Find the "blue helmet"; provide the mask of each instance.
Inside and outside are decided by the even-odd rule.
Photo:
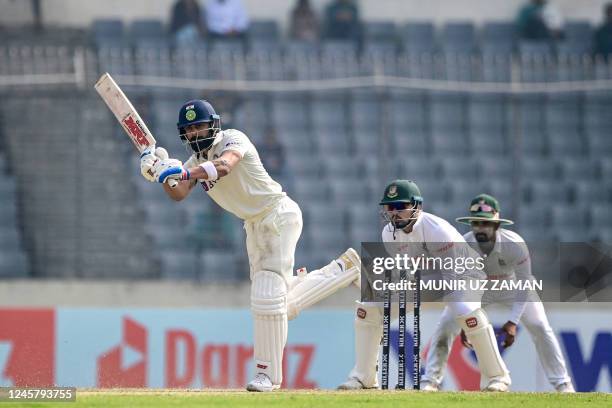
[[[215,111],[211,104],[204,100],[190,100],[183,105],[180,110],[177,126],[181,140],[185,143],[189,144],[194,152],[199,153],[208,149],[213,143],[217,132],[221,130],[220,117]],[[193,139],[189,139],[186,134],[186,126],[202,123],[210,123],[210,127],[207,135],[203,137],[198,137]]]

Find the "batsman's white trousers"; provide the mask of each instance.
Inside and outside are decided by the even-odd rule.
[[[553,387],[570,381],[561,349],[546,316],[544,308],[541,302],[527,302],[520,322],[528,331],[536,348],[541,364],[548,379]],[[446,306],[442,313],[435,331],[431,339],[431,346],[427,357],[425,373],[422,380],[440,385],[443,379],[449,354],[455,337],[461,332],[457,324],[453,312]],[[512,311],[512,303],[496,303]],[[483,307],[487,308],[493,303],[483,302]]]
[[[284,197],[273,209],[259,217],[245,221],[244,225],[247,237],[246,241],[250,267],[251,289],[251,306],[254,322],[254,355],[256,372],[266,374],[274,385],[279,387],[282,382],[282,359],[287,337],[287,302],[288,282],[293,273],[295,249],[302,230],[302,215],[298,205],[288,197]]]

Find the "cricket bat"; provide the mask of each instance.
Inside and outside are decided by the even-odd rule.
[[[130,101],[121,89],[113,79],[109,73],[104,73],[96,83],[94,87],[123,128],[140,153],[150,146],[155,145],[156,141],[152,134]],[[171,179],[167,183],[173,188],[179,183],[175,180]]]

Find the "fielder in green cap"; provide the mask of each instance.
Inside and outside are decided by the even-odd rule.
[[[509,220],[500,218],[500,206],[495,198],[487,194],[479,194],[470,203],[470,216],[457,218],[455,221],[471,225],[471,231],[462,236],[466,242],[484,258],[484,270],[489,280],[501,281],[512,280],[532,280],[530,256],[527,246],[520,235],[501,226],[514,224]],[[536,348],[541,364],[551,385],[559,392],[575,392],[559,344],[549,323],[543,306],[537,294],[524,291],[510,291],[505,293],[497,292],[489,292],[481,299],[484,309],[491,305],[498,305],[508,311],[507,321],[498,333],[503,339],[502,346],[508,348],[514,343],[519,323],[526,328]],[[458,328],[450,312],[445,309],[431,339],[431,347],[426,364],[422,387],[431,391],[438,390],[442,383],[450,348],[455,337],[459,334],[465,347],[472,347],[464,332]]]

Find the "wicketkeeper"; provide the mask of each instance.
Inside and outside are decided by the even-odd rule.
[[[473,252],[466,243],[462,235],[445,220],[422,210],[423,200],[419,188],[414,182],[407,180],[395,180],[386,186],[381,202],[383,219],[387,222],[382,232],[382,241],[392,243],[412,243],[423,249],[425,256],[456,259],[472,257]],[[509,372],[499,352],[492,327],[479,301],[462,301],[460,297],[446,302],[446,306],[453,321],[464,330],[467,338],[475,350],[482,377],[483,389],[489,391],[507,391],[511,383]],[[346,390],[378,388],[377,371],[377,357],[383,329],[382,306],[374,303],[363,303],[358,301],[356,306],[355,329],[355,364],[347,381],[338,387]],[[444,279],[460,279],[459,274],[452,269]]]

